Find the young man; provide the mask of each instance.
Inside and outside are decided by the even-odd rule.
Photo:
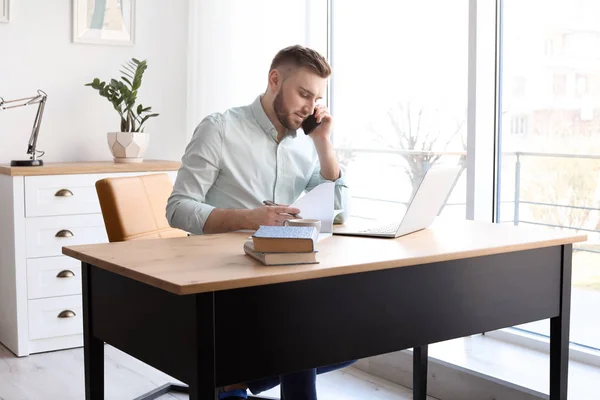
[[[250,105],[230,109],[223,113],[216,113],[204,118],[196,129],[193,137],[184,154],[173,192],[168,201],[167,218],[172,226],[195,234],[225,232],[243,229],[256,229],[261,225],[280,225],[300,210],[287,207],[263,206],[263,200],[270,200],[278,204],[291,204],[303,193],[328,180],[335,182],[335,209],[347,210],[347,192],[341,170],[331,143],[332,119],[326,106],[315,103],[323,96],[331,70],[326,60],[315,51],[299,46],[293,46],[280,51],[273,60],[268,77],[268,89]],[[296,132],[305,118],[312,114],[314,109],[320,125],[309,135]]]
[[[250,105],[230,109],[223,113],[215,113],[202,120],[185,152],[166,210],[168,220],[171,226],[196,234],[228,232],[243,229],[256,229],[261,225],[279,225],[302,211],[288,206],[302,194],[327,181],[335,182],[334,208],[346,210],[340,215],[342,222],[346,216],[348,195],[342,172],[331,143],[332,119],[326,106],[317,103],[323,96],[331,69],[326,60],[316,51],[300,46],[291,46],[278,52],[271,64],[266,91]],[[316,374],[347,366],[348,363],[304,371],[224,388],[219,398],[245,399],[247,387],[256,394],[281,384],[284,400],[316,400]],[[304,120],[313,113],[320,124],[310,135],[296,132]],[[269,200],[282,206],[263,206],[263,200]]]

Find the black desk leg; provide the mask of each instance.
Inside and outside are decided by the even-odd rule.
[[[218,398],[218,392],[216,386],[215,355],[215,321],[214,292],[196,294],[196,300],[195,337],[197,338],[195,352],[195,365],[196,373],[193,381],[189,383],[189,395],[190,400],[214,400]]]
[[[85,394],[85,400],[104,400],[104,354],[103,341],[93,336],[93,329],[92,316],[93,308],[91,304],[93,298],[93,294],[91,290],[91,281],[90,277],[93,272],[94,267],[87,263],[82,262],[82,283],[83,327],[84,333],[83,337],[84,345]]]
[[[413,400],[425,400],[427,395],[428,358],[428,345],[413,348]]]
[[[568,378],[569,346],[569,337],[570,315],[571,293],[572,253],[572,245],[564,245],[562,256],[562,273],[560,286],[561,296],[560,315],[550,319],[550,400],[567,400]]]

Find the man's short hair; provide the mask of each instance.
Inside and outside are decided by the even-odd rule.
[[[289,65],[293,67],[305,67],[307,68],[322,78],[328,78],[331,74],[331,67],[325,58],[315,50],[299,45],[293,45],[285,48],[279,51],[275,56],[271,64],[270,71],[277,68],[285,65]]]

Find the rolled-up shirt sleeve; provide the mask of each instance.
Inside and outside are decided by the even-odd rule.
[[[340,177],[336,180],[334,180],[334,210],[342,210],[336,217],[334,220],[335,223],[342,223],[348,220],[349,214],[349,192],[345,182],[345,170],[344,166],[340,165]],[[327,179],[322,176],[319,163],[317,161],[317,164],[306,187],[306,191],[310,191],[320,184],[333,181]]]
[[[179,169],[172,193],[169,198],[166,209],[166,216],[170,226],[195,234],[202,234],[204,225],[210,214],[215,207],[205,203],[206,195],[218,177],[222,157],[223,137],[222,122],[217,115],[212,115],[203,119],[196,129],[182,159],[182,165]]]

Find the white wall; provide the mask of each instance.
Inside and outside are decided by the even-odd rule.
[[[249,104],[266,89],[269,65],[277,51],[290,45],[299,44],[310,46],[325,55],[327,51],[327,0],[192,0],[190,12],[191,18],[190,57],[190,91],[188,95],[188,138],[193,132],[193,128],[207,115],[213,112],[220,112],[231,107]]]
[[[148,60],[148,68],[138,97],[145,106],[150,106],[161,115],[148,121],[145,130],[151,134],[150,145],[145,158],[179,160],[186,144],[186,120],[189,1],[181,1],[137,0],[136,45],[127,47],[72,43],[72,0],[11,0],[11,23],[0,23],[0,96],[7,100],[33,96],[39,87],[49,95],[41,127],[38,148],[47,152],[43,159],[49,161],[110,160],[112,157],[106,143],[106,132],[119,130],[119,117],[107,100],[99,96],[95,90],[83,86],[95,77],[105,80],[116,77],[120,66],[132,57]],[[26,149],[37,106],[17,108],[0,112],[0,164],[14,159],[27,159]]]

